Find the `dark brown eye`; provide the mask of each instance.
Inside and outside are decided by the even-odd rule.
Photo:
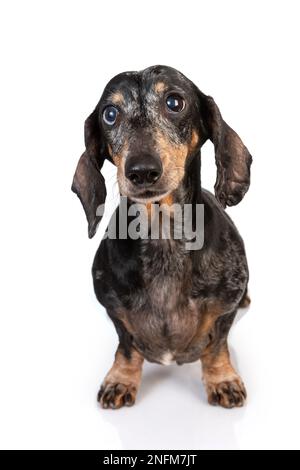
[[[169,110],[173,112],[177,113],[183,110],[185,106],[185,102],[183,98],[180,96],[176,94],[172,95],[169,95],[166,100],[166,104]]]

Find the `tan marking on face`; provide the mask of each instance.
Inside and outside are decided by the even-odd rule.
[[[196,130],[194,128],[192,132],[192,137],[190,142],[189,149],[190,152],[194,151],[199,141],[199,136]]]
[[[112,158],[115,165],[119,168],[120,166],[124,167],[124,161],[127,155],[128,149],[128,143],[126,140],[121,150],[117,153],[113,154],[113,152],[109,144]]]
[[[112,158],[112,149],[110,144],[107,145],[109,154]]]
[[[160,130],[156,130],[155,135],[155,145],[161,159],[163,167],[163,174],[161,180],[158,184],[163,185],[168,195],[159,201],[161,204],[165,204],[169,206],[173,206],[173,198],[171,194],[178,186],[184,177],[185,167],[185,162],[188,155],[194,150],[198,143],[199,137],[195,129],[193,131],[190,143],[175,144],[171,142],[167,135],[163,134]],[[129,146],[127,141],[121,151],[117,154],[112,155],[113,162],[114,162],[118,169],[118,181],[121,194],[128,194],[130,190],[130,186],[125,177],[125,161]],[[150,212],[149,207],[146,207],[149,215]]]
[[[163,176],[166,181],[166,186],[169,191],[172,191],[177,188],[183,177],[185,168],[184,169],[186,159],[188,154],[188,146],[185,144],[175,144],[171,143],[167,137],[159,131],[157,131],[155,140],[156,142],[156,147],[162,161],[163,169]]]
[[[154,89],[156,93],[161,93],[165,91],[166,89],[166,85],[165,83],[160,81],[155,84]]]
[[[125,102],[123,94],[119,91],[115,91],[110,97],[111,100],[113,104],[118,105],[124,105]]]
[[[126,180],[125,175],[125,163],[128,152],[129,144],[128,146],[128,141],[125,141],[125,142],[122,148],[119,152],[112,155],[112,159],[117,168],[117,178],[119,186],[120,194],[122,195],[126,194],[126,191],[128,183]]]

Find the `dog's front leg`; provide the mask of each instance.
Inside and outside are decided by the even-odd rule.
[[[206,387],[208,398],[208,402],[213,405],[219,405],[226,408],[240,407],[244,404],[246,397],[246,389],[240,377],[235,370],[231,363],[227,340],[227,336],[235,315],[235,314],[226,315],[218,320],[213,333],[211,342],[203,352],[201,356],[203,375],[203,380]]]
[[[137,392],[141,381],[142,369],[144,358],[136,349],[132,348],[131,347],[130,354],[126,354],[120,344],[115,355],[115,360],[113,365],[104,380],[98,394],[98,400],[102,407],[116,409],[125,406],[132,406],[135,402]]]

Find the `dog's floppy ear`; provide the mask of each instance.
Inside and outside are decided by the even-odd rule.
[[[236,205],[241,201],[248,189],[250,184],[250,167],[252,162],[252,158],[248,150],[238,135],[223,119],[219,109],[212,97],[207,96],[200,92],[200,100],[201,112],[209,139],[213,142],[215,149],[215,155],[217,170],[217,177],[215,185],[215,195],[223,207]]]
[[[72,191],[76,193],[82,203],[88,222],[88,235],[91,239],[96,232],[101,216],[97,214],[97,209],[99,205],[104,204],[106,196],[105,182],[100,170],[104,162],[106,151],[106,145],[103,138],[99,123],[98,114],[98,105],[91,115],[85,120],[84,133],[86,150],[79,160],[74,176],[72,186]]]

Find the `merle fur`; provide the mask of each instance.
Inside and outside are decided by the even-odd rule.
[[[89,224],[89,237],[93,236],[101,217],[95,215],[97,206],[104,202],[106,194],[103,179],[99,172],[105,158],[109,159],[108,142],[115,153],[121,150],[125,140],[130,143],[128,155],[144,154],[153,152],[153,127],[161,125],[171,142],[176,144],[188,142],[194,128],[199,134],[199,146],[186,158],[184,178],[173,192],[173,201],[179,203],[203,203],[205,207],[205,239],[203,249],[196,251],[185,251],[184,240],[159,240],[103,239],[95,256],[92,271],[95,292],[98,300],[106,309],[115,326],[123,352],[129,358],[133,347],[140,351],[144,357],[150,361],[158,362],[166,351],[174,351],[174,359],[180,364],[198,359],[209,342],[214,341],[217,346],[226,338],[239,304],[246,294],[249,275],[244,245],[238,231],[224,209],[228,205],[235,205],[243,198],[250,184],[250,174],[251,156],[237,135],[225,122],[212,98],[205,95],[190,81],[176,70],[163,66],[155,66],[140,72],[128,72],[117,76],[109,82],[96,108],[85,124],[86,150],[79,162],[72,189],[78,194],[84,207]],[[183,117],[161,118],[157,100],[153,92],[153,84],[157,81],[164,82],[183,95],[188,104]],[[215,146],[218,174],[215,188],[216,197],[201,188],[200,170],[201,166],[200,148],[207,139],[212,140]],[[104,126],[101,118],[103,110],[110,101],[111,94],[118,90],[122,92],[126,106],[121,112],[130,115],[112,130]],[[214,323],[209,333],[199,337],[194,334],[199,330],[203,318],[215,304],[222,304],[222,312]]]

